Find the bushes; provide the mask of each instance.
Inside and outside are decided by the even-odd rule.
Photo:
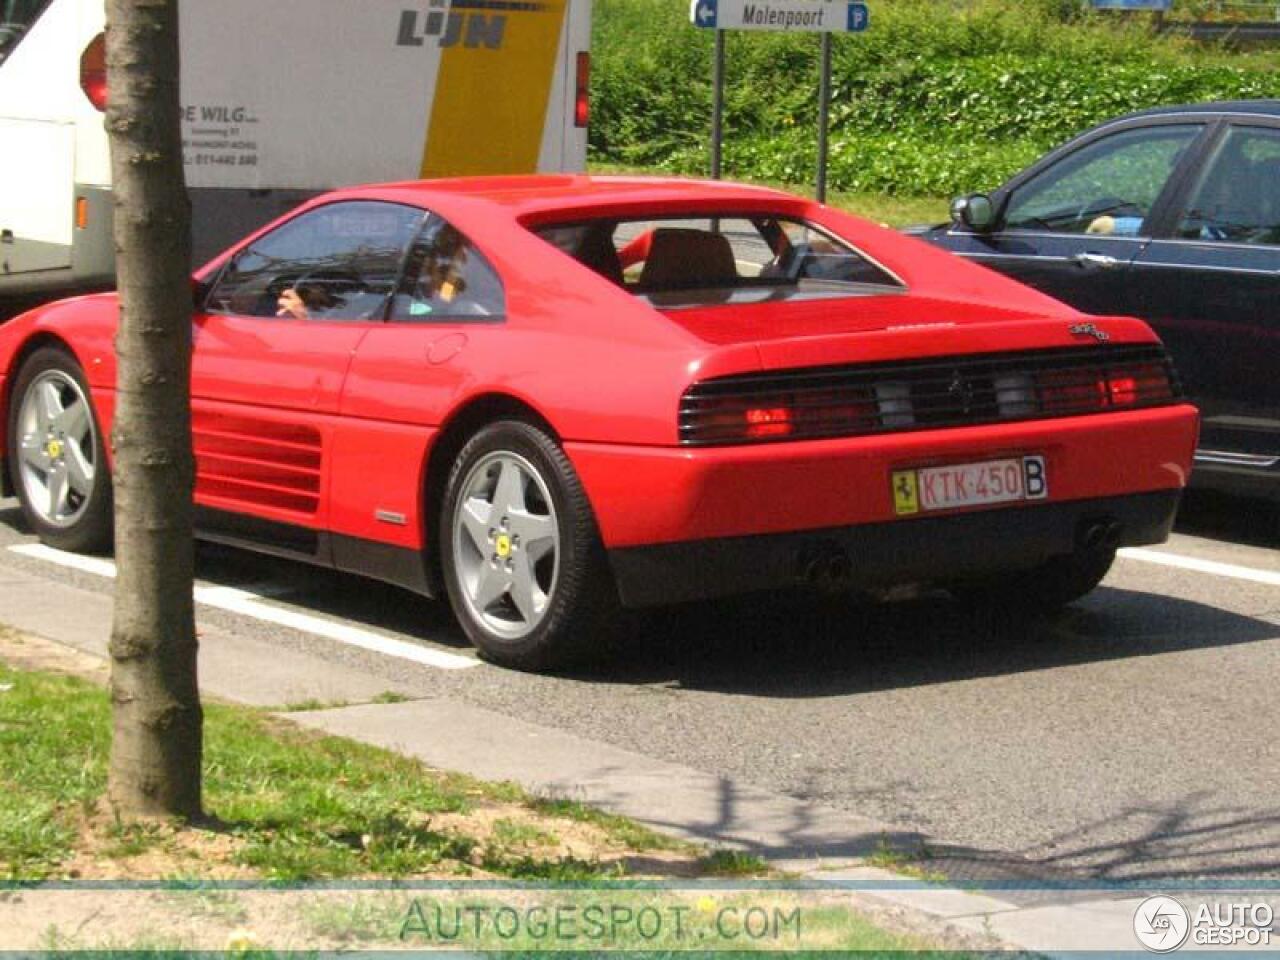
[[[909,194],[946,193],[993,186],[1050,147],[1108,117],[1154,105],[1208,100],[1280,96],[1280,73],[1261,57],[1234,57],[1190,47],[1185,41],[1151,36],[1142,20],[1089,15],[1073,0],[882,0],[872,5],[872,27],[864,36],[839,38],[835,44],[831,173],[832,188]],[[596,0],[594,112],[590,143],[594,160],[703,173],[710,118],[712,36],[687,24],[687,6],[679,0]],[[789,181],[809,180],[814,168],[818,41],[812,36],[729,34],[725,168],[730,175]]]

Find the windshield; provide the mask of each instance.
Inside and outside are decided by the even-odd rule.
[[[618,285],[662,307],[695,306],[877,294],[904,288],[900,279],[843,240],[811,224],[785,217],[751,215],[747,216],[689,216],[676,219],[602,219],[539,227],[534,232],[557,248]]]

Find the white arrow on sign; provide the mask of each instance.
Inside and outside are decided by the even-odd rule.
[[[717,5],[716,0],[693,0],[692,7],[692,19],[696,26],[707,28],[715,27],[717,22]]]

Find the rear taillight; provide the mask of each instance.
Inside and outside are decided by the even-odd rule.
[[[82,90],[91,104],[99,111],[105,111],[107,104],[107,77],[104,34],[100,33],[90,43],[83,52],[80,59],[80,82]]]
[[[934,357],[869,364],[743,373],[693,383],[683,394],[678,408],[678,434],[681,445],[705,445],[791,441],[1099,414],[1176,403],[1182,394],[1178,379],[1161,346],[1121,344],[1109,348],[1059,349],[953,357]]]
[[[793,411],[787,407],[753,407],[746,410],[744,415],[745,427],[745,438],[758,439],[791,435],[794,428],[792,421]]]
[[[1176,391],[1165,366],[1153,364],[1137,364],[1129,366],[1117,366],[1095,376],[1088,371],[1044,371],[1037,377],[1042,412],[1049,416],[1092,412],[1113,408],[1130,407],[1169,401],[1176,397]]]
[[[874,425],[877,412],[875,403],[869,396],[851,396],[838,391],[801,389],[791,392],[753,396],[696,398],[687,394],[681,416],[681,438],[684,443],[707,444],[788,439],[810,439],[863,431]]]
[[[579,128],[585,128],[589,125],[590,115],[590,97],[589,93],[591,66],[591,57],[589,52],[578,52],[576,60],[575,104],[574,108],[575,126]]]
[[[1047,416],[1055,416],[1089,412],[1106,407],[1108,403],[1108,386],[1105,379],[1095,376],[1093,371],[1086,369],[1081,371],[1063,370],[1042,371],[1037,378],[1041,412]]]

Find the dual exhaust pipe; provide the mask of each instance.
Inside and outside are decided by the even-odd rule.
[[[853,565],[850,555],[844,548],[830,540],[813,544],[800,553],[798,574],[801,581],[822,592],[837,593],[847,592],[854,586]],[[1078,554],[1090,554],[1117,549],[1123,541],[1124,524],[1112,517],[1082,519],[1077,528],[1074,548]]]

